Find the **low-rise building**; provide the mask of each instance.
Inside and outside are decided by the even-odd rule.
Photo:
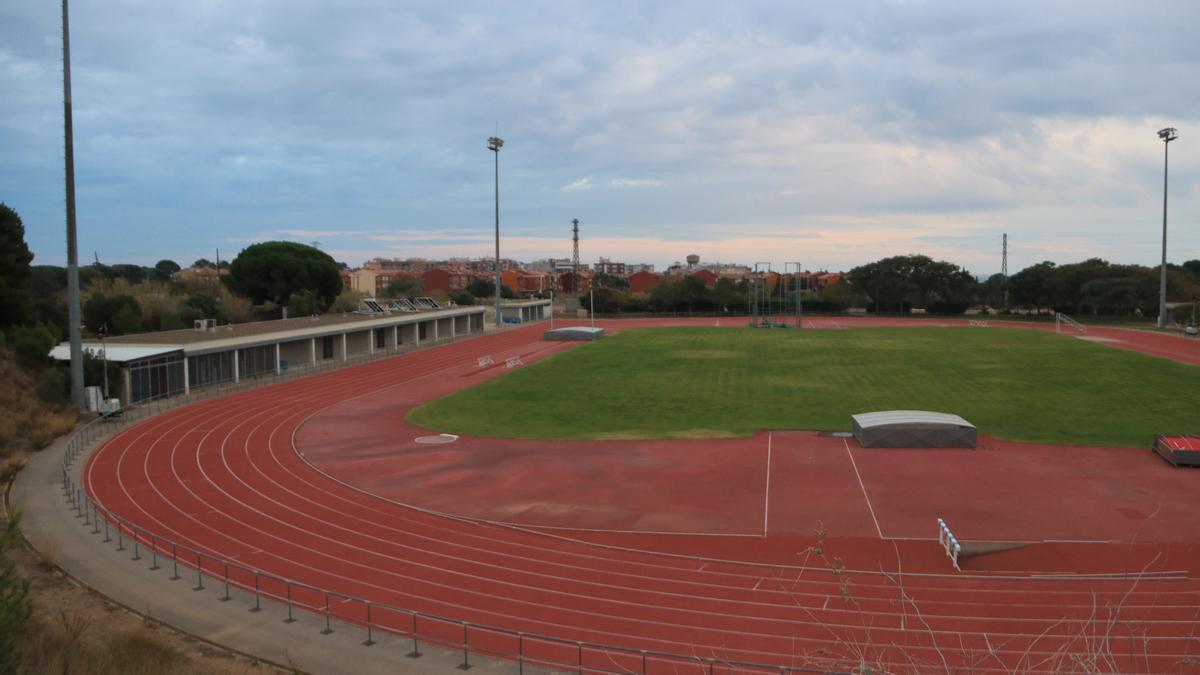
[[[433,308],[425,311],[346,313],[218,326],[211,322],[197,321],[197,328],[120,336],[100,341],[85,341],[84,348],[96,356],[121,365],[121,379],[115,384],[117,397],[126,405],[187,393],[195,389],[267,375],[276,375],[296,368],[314,368],[330,361],[344,361],[382,351],[396,350],[484,331],[484,306]],[[69,344],[57,345],[49,354],[55,360],[70,361]]]

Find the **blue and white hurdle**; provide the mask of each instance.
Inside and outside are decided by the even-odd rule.
[[[961,571],[958,561],[962,548],[946,523],[943,519],[938,518],[938,540],[945,550],[946,554],[951,560],[956,571]]]

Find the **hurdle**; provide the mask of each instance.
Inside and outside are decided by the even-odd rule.
[[[483,367],[494,364],[495,362],[491,354],[477,357],[477,367]]]
[[[942,518],[938,518],[938,538],[939,544],[943,546],[947,556],[951,559],[953,566],[956,571],[961,571],[958,561],[962,548],[946,523]]]
[[[518,367],[524,365],[523,361],[522,361],[520,356],[514,356],[508,357],[505,361],[505,368],[512,369],[510,368]]]

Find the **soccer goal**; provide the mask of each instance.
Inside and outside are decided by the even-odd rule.
[[[1056,312],[1055,317],[1055,325],[1056,333],[1062,333],[1063,331],[1072,332],[1083,334],[1087,334],[1087,327],[1065,314],[1060,312]]]

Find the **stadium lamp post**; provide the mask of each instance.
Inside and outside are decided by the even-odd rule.
[[[1158,328],[1163,330],[1167,325],[1166,289],[1167,284],[1167,200],[1169,143],[1177,138],[1179,132],[1174,128],[1165,128],[1158,131],[1158,136],[1164,141],[1164,179],[1163,212],[1162,255],[1160,273],[1160,283]]]
[[[499,327],[502,323],[501,310],[500,304],[501,296],[500,246],[499,239],[500,224],[499,213],[498,168],[498,162],[499,152],[505,141],[497,137],[489,137],[487,143],[488,149],[494,152],[495,160],[495,252],[494,272],[496,325]]]

